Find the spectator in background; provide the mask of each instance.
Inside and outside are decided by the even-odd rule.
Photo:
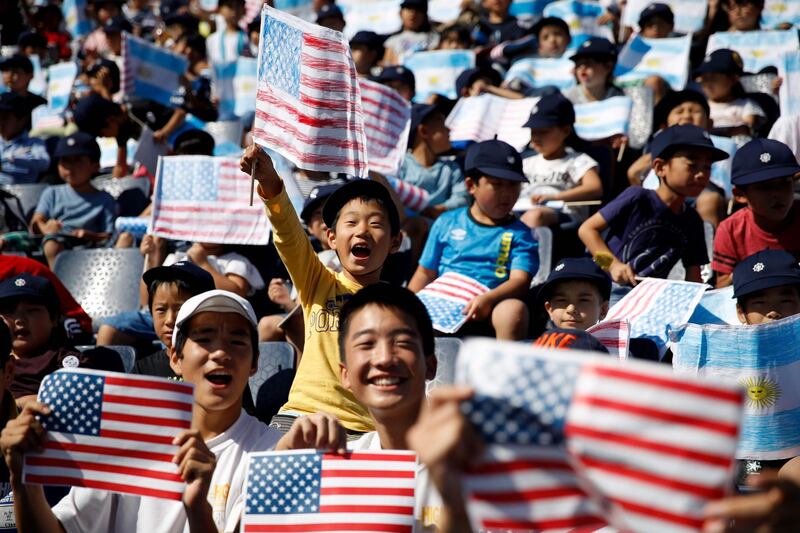
[[[539,287],[536,302],[543,305],[554,328],[585,330],[595,325],[604,318],[608,310],[612,283],[609,275],[590,258],[563,258],[553,269],[544,284]]]
[[[72,39],[69,33],[61,29],[64,19],[61,9],[58,5],[52,4],[48,4],[38,9],[36,13],[34,27],[46,37],[48,44],[48,48],[55,50],[55,54],[59,60],[69,60],[72,56]]]
[[[444,50],[470,49],[472,46],[472,37],[469,27],[459,23],[455,23],[447,26],[440,31],[440,41],[437,49]]]
[[[654,39],[659,39],[673,36],[674,24],[674,15],[669,5],[662,3],[652,3],[642,10],[639,17],[638,23],[640,30],[640,35],[645,38]]]
[[[496,88],[502,83],[502,77],[500,73],[493,68],[487,67],[482,68],[474,68],[463,71],[458,77],[455,85],[457,97],[464,97],[479,96],[485,93],[490,93],[497,94]],[[501,93],[497,95],[503,96]]]
[[[765,5],[764,0],[727,0],[728,21],[729,25],[728,31],[757,31],[761,29],[760,26],[761,14]],[[721,0],[717,3],[721,4],[725,0]]]
[[[319,8],[316,12],[316,24],[336,31],[343,32],[346,23],[341,9],[334,3],[326,3]]]
[[[107,22],[115,17],[120,16],[120,4],[115,0],[101,0],[94,4],[95,12],[95,17],[98,27],[91,32],[83,43],[82,50],[90,56],[96,57],[109,49],[109,43],[105,29]]]
[[[95,93],[91,93],[78,101],[73,111],[73,121],[80,131],[95,137],[108,137],[115,138],[117,143],[117,157],[112,173],[114,177],[121,177],[127,175],[128,171],[127,158],[127,139],[136,136],[134,126],[122,106]]]
[[[247,48],[247,34],[239,28],[239,23],[244,15],[245,9],[244,0],[219,0],[218,13],[224,21],[224,26],[220,27],[208,37],[206,42],[208,59],[210,63],[220,65],[235,61]]]
[[[150,6],[148,0],[128,0],[122,7],[122,14],[129,20],[133,27],[133,34],[139,37],[148,38],[152,38],[152,34],[159,22],[155,13]]]
[[[564,91],[564,95],[574,104],[579,104],[604,100],[612,97],[624,95],[623,91],[613,85],[613,75],[617,54],[616,47],[609,40],[599,37],[592,37],[585,41],[570,58],[575,64],[575,74],[578,85]]]
[[[122,33],[125,32],[129,33],[132,32],[132,26],[128,20],[122,15],[117,15],[107,20],[103,26],[103,30],[105,34],[107,43],[107,49],[97,50],[101,56],[113,59],[121,59],[122,55]]]
[[[511,4],[511,0],[482,0],[481,5],[485,13],[480,19],[474,31],[473,36],[476,43],[480,46],[492,47],[501,43],[521,38],[525,35],[525,31],[518,23],[517,18],[509,14],[509,8]]]
[[[439,34],[433,29],[428,16],[428,0],[404,0],[400,6],[400,16],[402,23],[401,31],[389,37],[386,41],[386,53],[383,61],[385,65],[393,65],[402,64],[405,57],[417,51],[432,50],[438,46],[439,40]]]
[[[389,86],[395,90],[405,99],[410,102],[413,100],[415,93],[415,78],[413,72],[405,67],[396,65],[383,67],[374,79],[376,82]]]
[[[48,65],[51,61],[51,57],[48,53],[48,45],[46,37],[41,33],[34,30],[31,30],[21,33],[17,44],[20,54],[27,57],[37,56],[42,66]]]
[[[371,31],[359,31],[353,36],[349,42],[354,63],[359,76],[364,77],[369,77],[372,68],[376,66],[383,58],[385,51],[384,42],[385,38]]]
[[[7,58],[0,62],[0,72],[2,72],[3,84],[11,91],[16,93],[25,99],[27,103],[26,107],[29,113],[38,106],[47,104],[47,100],[41,96],[31,93],[28,89],[29,85],[33,78],[34,71],[32,62],[25,56],[19,54]],[[30,122],[26,127],[30,129]]]
[[[120,89],[120,73],[119,68],[115,62],[109,59],[100,59],[93,64],[87,71],[87,76],[91,91],[101,96],[107,100],[113,100],[114,95],[118,93]]]
[[[24,184],[37,182],[41,174],[49,168],[50,160],[44,141],[40,138],[30,137],[28,133],[31,119],[31,114],[28,101],[23,97],[14,92],[8,92],[0,95],[0,184]]]

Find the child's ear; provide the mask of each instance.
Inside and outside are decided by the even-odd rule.
[[[653,158],[651,162],[651,167],[656,174],[659,178],[663,177],[666,173],[666,168],[668,164],[668,160],[660,158]]]
[[[344,363],[340,362],[339,364],[340,370],[340,377],[343,387],[349,390],[351,389],[351,382],[350,382],[348,369]]]
[[[600,310],[600,317],[599,315],[600,321],[604,319],[608,312],[609,306],[609,300],[605,300],[601,303]]]
[[[552,310],[553,308],[550,302],[549,301],[545,301],[544,303],[544,307],[551,319],[552,317]]]
[[[332,228],[327,228],[326,230],[326,234],[329,248],[331,249],[335,249],[335,245],[336,239],[335,232]]]
[[[747,198],[744,190],[737,186],[733,186],[733,194],[734,200],[738,203],[746,205],[748,204]]]
[[[739,320],[742,324],[748,324],[747,318],[745,312],[739,303],[737,301],[736,308],[737,316]]]
[[[466,189],[467,187],[468,192],[472,193],[474,189],[477,185],[477,180],[473,179],[470,175],[465,178]]]
[[[404,233],[401,231],[396,235],[392,237],[390,253],[394,253],[397,252],[402,244]]]
[[[170,366],[177,376],[182,376],[182,366],[181,368],[182,359],[178,355],[174,345],[169,347],[168,352],[170,362]]]
[[[425,359],[426,367],[426,380],[433,380],[436,375],[438,367],[438,362],[434,352],[434,354],[427,355]]]

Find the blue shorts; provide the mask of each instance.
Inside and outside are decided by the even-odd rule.
[[[114,328],[123,333],[140,339],[144,341],[156,341],[158,338],[154,330],[154,323],[151,314],[147,311],[135,311],[131,312],[126,312],[104,319],[103,323]]]

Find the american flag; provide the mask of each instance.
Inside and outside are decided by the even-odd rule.
[[[265,5],[262,14],[254,140],[262,146],[276,151],[300,168],[341,173],[366,178],[368,169],[365,132],[357,74],[351,57],[348,43],[341,33],[309,23]]]
[[[416,212],[421,212],[427,207],[430,199],[430,193],[421,187],[408,183],[396,178],[386,178],[397,194],[399,199],[406,208]]]
[[[407,148],[410,123],[410,104],[401,97],[396,91],[389,87],[369,80],[361,79],[360,86],[362,109],[365,119],[364,123],[367,142],[367,150],[370,170],[386,175],[396,175],[399,171],[402,160]]]
[[[464,141],[472,141],[479,142],[496,138],[506,142],[521,151],[530,141],[530,129],[522,127],[539,99],[538,97],[513,100],[489,94],[483,94],[479,96],[464,98],[460,98],[446,120],[446,124],[450,129],[450,137],[453,142]]]
[[[193,402],[193,385],[158,378],[79,369],[57,371],[43,379],[38,399],[52,408],[52,414],[43,419],[43,426],[47,430],[43,452],[26,454],[24,466],[24,483],[77,486],[165,499],[181,500],[184,483],[172,459],[178,448],[171,443],[179,432],[190,427]]]
[[[260,245],[269,243],[270,227],[262,206],[249,206],[250,177],[240,171],[238,159],[233,158],[202,156],[172,156],[159,158],[153,202],[151,229],[152,234],[170,239],[212,243]]]
[[[468,471],[464,483],[474,529],[571,530],[592,531],[608,523],[622,530],[637,532],[698,532],[703,522],[702,509],[707,502],[722,497],[731,476],[743,401],[735,383],[725,383],[673,374],[671,370],[654,363],[624,363],[606,357],[539,349],[522,345],[472,339],[462,349],[469,357],[458,357],[456,382],[475,388],[475,398],[464,405],[464,412],[487,443],[487,453],[480,463]]]
[[[251,455],[247,480],[245,512],[242,522],[244,532],[339,532],[343,531],[411,533],[414,521],[416,458],[411,451],[354,452],[345,456],[332,455],[310,450],[299,450],[290,452],[265,452]]]
[[[586,330],[601,342],[608,350],[611,355],[614,355],[621,359],[625,359],[628,357],[629,349],[630,329],[628,321],[625,319],[602,322],[591,327]]]
[[[435,329],[444,333],[455,333],[467,321],[468,317],[462,313],[469,302],[476,297],[489,291],[488,287],[467,276],[452,272],[447,272],[423,288],[417,295],[424,305],[429,313]]]
[[[665,348],[668,338],[669,325],[681,325],[686,323],[699,303],[706,289],[706,284],[672,280],[647,278],[642,281],[610,309],[604,320],[603,324],[627,318],[630,326],[630,338],[648,338],[655,342],[661,349]]]

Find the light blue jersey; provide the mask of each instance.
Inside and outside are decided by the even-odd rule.
[[[79,193],[70,186],[66,184],[46,187],[34,212],[44,214],[47,219],[55,219],[63,222],[63,232],[68,233],[80,229],[102,233],[111,233],[114,229],[113,223],[117,213],[117,203],[111,195],[104,191],[96,191],[88,193]]]

